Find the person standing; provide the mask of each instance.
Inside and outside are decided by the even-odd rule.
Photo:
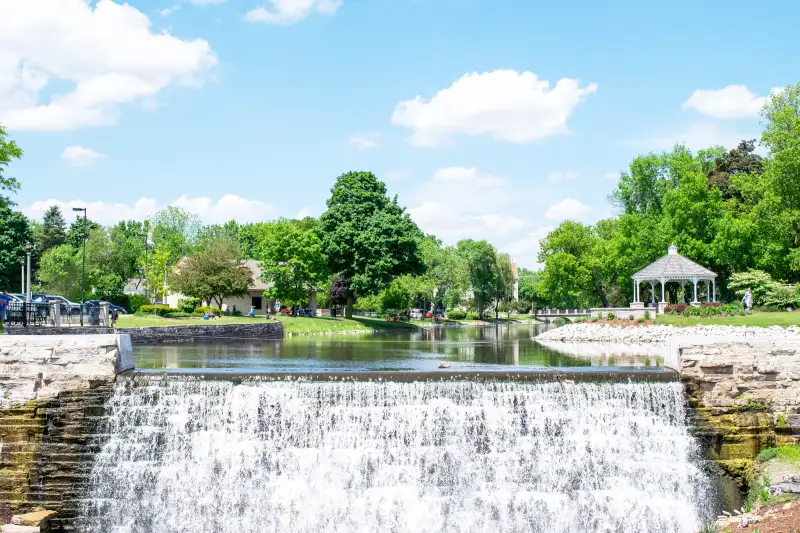
[[[0,295],[0,326],[4,326],[6,320],[6,316],[9,302],[10,298],[7,291],[3,291],[2,295]]]
[[[753,297],[752,293],[751,288],[747,288],[743,299],[744,309],[750,311],[752,311],[753,301]]]
[[[111,318],[112,326],[115,329],[119,314],[119,313],[118,309],[116,307],[112,310],[111,314]]]

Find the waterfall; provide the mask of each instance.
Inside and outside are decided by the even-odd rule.
[[[449,381],[411,382],[233,382],[196,380],[156,383],[120,383],[108,406],[108,438],[93,467],[79,530],[88,533],[489,533],[689,533],[700,527],[700,511],[709,508],[705,477],[696,465],[697,444],[686,430],[683,393],[679,383],[532,383]]]

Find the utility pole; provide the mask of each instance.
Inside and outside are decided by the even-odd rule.
[[[85,290],[85,270],[86,248],[86,242],[88,237],[87,232],[87,208],[74,207],[72,211],[80,212],[82,211],[84,215],[83,247],[82,270],[81,299],[80,326],[83,328],[84,324]]]

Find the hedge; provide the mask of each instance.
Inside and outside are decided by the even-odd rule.
[[[200,306],[195,309],[195,312],[198,312],[202,314],[206,312],[218,315],[222,314],[220,308],[212,306]]]
[[[181,310],[176,308],[172,308],[166,305],[143,305],[139,307],[137,314],[151,315],[155,313],[159,316],[164,316],[170,313],[174,313],[181,312]]]
[[[447,317],[448,319],[457,320],[461,320],[465,319],[467,315],[466,311],[465,311],[458,309],[454,309],[447,312]]]

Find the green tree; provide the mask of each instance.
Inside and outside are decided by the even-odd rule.
[[[21,267],[26,258],[25,243],[33,240],[33,234],[30,222],[22,213],[13,210],[7,206],[0,205],[0,291],[18,292],[21,287]]]
[[[422,233],[401,206],[397,205],[397,198],[390,200],[386,192],[386,185],[369,172],[349,172],[338,177],[327,202],[327,210],[322,216],[320,230],[324,253],[328,259],[329,271],[343,275],[347,278],[351,291],[357,295],[376,294],[386,287],[395,277],[407,274],[421,274],[424,270],[418,251]],[[352,296],[346,308],[346,316],[352,316]]]
[[[37,236],[37,249],[39,254],[43,254],[50,249],[66,243],[66,222],[60,208],[54,204],[44,213],[43,222],[40,230]]]
[[[731,177],[738,174],[763,174],[764,162],[762,157],[754,152],[756,139],[751,140],[742,140],[737,147],[723,154],[714,160],[712,169],[708,173],[708,187],[718,188],[726,199],[732,198],[736,190],[731,188]]]
[[[411,296],[406,285],[398,278],[393,281],[379,296],[380,312],[389,315],[395,315],[402,314],[408,311],[411,305]]]
[[[496,265],[497,273],[494,288],[494,293],[492,296],[495,302],[495,318],[499,318],[499,310],[502,305],[507,304],[513,300],[513,288],[514,282],[512,262],[509,255],[504,253],[498,253],[496,256]]]
[[[108,241],[107,268],[125,282],[129,279],[140,276],[144,269],[145,251],[145,244],[150,226],[145,222],[131,220],[129,221],[122,221],[108,229]]]
[[[524,268],[519,268],[519,287],[518,291],[520,300],[524,302],[528,302],[531,306],[542,306],[545,301],[544,294],[541,287],[540,272]]]
[[[472,292],[475,301],[479,316],[482,317],[486,305],[496,293],[498,274],[496,252],[493,246],[484,240],[478,241],[467,239],[458,242],[457,246],[459,253],[466,263]]]
[[[19,183],[14,177],[6,175],[5,171],[9,164],[15,159],[21,159],[23,152],[15,142],[9,139],[5,130],[0,123],[0,208],[4,208],[15,205],[7,195],[16,193],[19,189]]]
[[[69,244],[63,244],[50,249],[41,256],[38,278],[48,293],[61,295],[73,301],[81,301],[82,267],[82,255]]]
[[[167,253],[169,266],[175,265],[183,257],[190,254],[194,251],[202,225],[197,215],[193,214],[174,206],[170,206],[154,214],[149,220],[151,235],[154,247]]]
[[[469,286],[469,276],[466,262],[455,247],[442,245],[441,241],[430,235],[420,241],[419,252],[425,271],[421,276],[425,283],[420,286],[430,293],[426,297],[426,301],[432,301],[439,307],[443,309],[457,305],[464,296]]]
[[[102,228],[102,226],[98,223],[89,219],[84,220],[83,216],[76,216],[76,219],[72,223],[67,231],[66,238],[66,244],[68,244],[74,248],[82,248],[84,239],[88,239],[92,232]]]
[[[218,237],[213,239],[195,253],[186,257],[169,279],[171,289],[184,295],[215,303],[221,308],[224,299],[246,295],[253,283],[252,273],[248,267],[242,263],[238,242],[228,237]],[[170,252],[166,250],[157,250],[156,257],[157,261],[168,261]]]
[[[266,290],[267,295],[292,308],[294,314],[299,306],[308,302],[310,291],[315,290],[327,279],[328,275],[326,259],[322,250],[322,242],[317,232],[316,223],[311,224],[296,220],[280,219],[270,225],[269,235],[259,245],[256,254],[263,267],[262,279],[272,285]]]

